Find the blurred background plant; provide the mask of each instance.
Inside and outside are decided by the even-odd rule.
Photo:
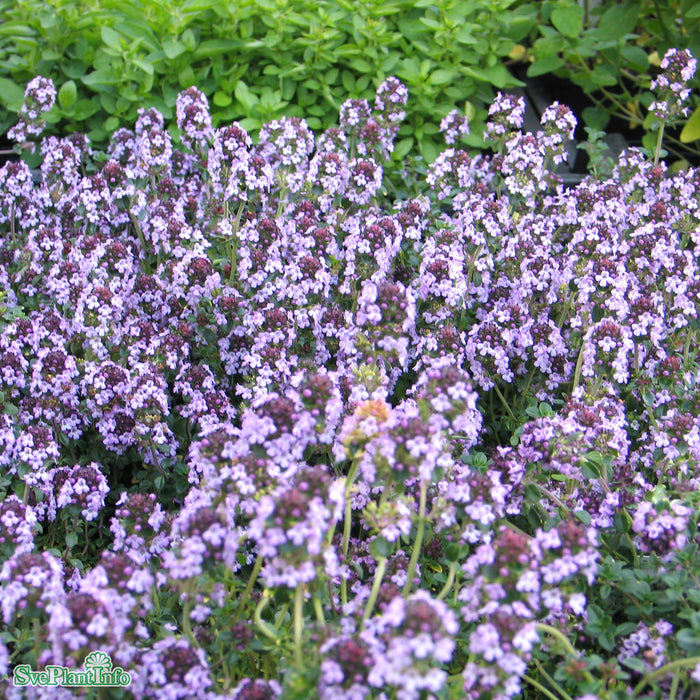
[[[401,131],[394,156],[397,161],[416,148],[426,160],[433,161],[443,141],[438,128],[441,119],[456,107],[466,112],[471,121],[471,146],[480,145],[488,105],[497,91],[523,85],[507,69],[508,56],[535,27],[537,6],[515,0],[391,0],[352,2],[348,0],[231,0],[156,0],[148,3],[137,0],[0,0],[0,134],[13,125],[28,82],[38,75],[52,78],[58,91],[57,105],[48,116],[49,133],[85,132],[98,145],[118,128],[133,125],[140,107],[156,107],[169,120],[173,117],[177,92],[195,85],[208,96],[215,127],[236,120],[254,135],[263,123],[285,116],[304,116],[313,130],[326,128],[336,123],[339,106],[348,98],[371,98],[380,82],[394,74],[407,85],[415,107]]]
[[[660,69],[661,59],[669,48],[689,49],[695,57],[700,55],[700,2],[696,0],[634,0],[594,2],[587,0],[577,3],[573,0],[548,0],[537,4],[538,14],[533,31],[519,51],[524,52],[528,61],[527,78],[553,74],[579,87],[590,102],[579,115],[587,126],[596,130],[623,131],[631,143],[637,142],[654,152],[659,125],[657,118],[649,109],[655,98],[650,88]],[[692,99],[689,119],[664,136],[664,145],[675,158],[696,159],[700,154],[700,102],[698,98],[698,76],[688,84],[695,93]]]

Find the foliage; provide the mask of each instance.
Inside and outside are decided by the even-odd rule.
[[[607,128],[611,116],[621,120],[632,130],[639,129],[645,147],[653,150],[656,139],[654,119],[646,113],[654,98],[650,85],[658,70],[661,58],[669,48],[689,49],[695,55],[700,55],[700,3],[695,0],[625,0],[621,2],[606,0],[586,12],[583,4],[570,0],[563,2],[557,1],[540,2],[537,26],[529,41],[528,57],[531,62],[527,75],[532,77],[553,73],[571,81],[582,89],[596,105],[585,108],[581,116],[587,125],[597,130]],[[698,153],[697,141],[700,137],[700,105],[696,96],[693,100],[693,113],[685,129],[676,131],[665,139],[668,147],[673,154]],[[698,92],[698,76],[689,85]]]
[[[389,0],[357,3],[344,0],[309,0],[305,2],[234,0],[161,0],[145,3],[135,0],[78,2],[74,0],[3,0],[0,44],[0,130],[6,131],[22,101],[22,86],[36,75],[53,78],[58,90],[58,104],[50,116],[54,134],[80,131],[101,145],[116,129],[134,124],[139,107],[155,107],[171,120],[177,93],[196,84],[209,98],[214,126],[237,119],[254,134],[263,123],[286,115],[306,118],[314,130],[330,127],[346,97],[369,98],[387,76],[395,74],[411,89],[415,102],[409,121],[404,125],[396,155],[397,159],[417,150],[429,161],[436,156],[439,137],[436,123],[456,105],[468,105],[476,145],[485,115],[483,108],[493,97],[493,88],[504,89],[518,84],[502,63],[514,46],[534,25],[534,8],[516,8],[514,0],[458,2],[454,0],[423,1]]]
[[[697,257],[700,172],[693,168],[676,175],[638,149],[624,152],[606,180],[593,177],[566,191],[549,168],[567,157],[563,145],[576,125],[570,110],[557,103],[545,112],[538,133],[522,133],[524,101],[498,94],[485,131],[495,153],[470,157],[461,146],[462,114],[443,121],[448,148],[429,166],[404,176],[414,196],[388,197],[381,178],[398,165],[389,159],[409,99],[404,85],[392,77],[379,86],[373,105],[353,99],[340,105],[339,127],[315,135],[302,117],[265,123],[256,144],[238,124],[214,129],[204,93],[189,87],[175,101],[178,148],[158,111],[141,110],[133,131],[119,131],[102,154],[80,136],[43,139],[36,178],[22,160],[0,169],[0,277],[5,293],[0,339],[0,490],[1,673],[22,664],[78,667],[97,650],[133,675],[128,691],[107,690],[115,698],[453,700],[520,697],[592,700],[692,698],[700,682],[699,504],[700,484],[700,264]],[[28,148],[55,94],[47,80],[31,81],[16,138]],[[52,697],[96,696],[92,690],[51,688]],[[7,698],[16,693],[7,678],[0,685]]]

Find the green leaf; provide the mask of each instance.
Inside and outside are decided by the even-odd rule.
[[[618,625],[615,630],[615,635],[626,636],[634,632],[637,628],[637,623],[629,621],[630,622],[625,622]]]
[[[113,29],[107,26],[102,26],[100,32],[102,40],[106,46],[120,51],[122,36]]]
[[[186,46],[178,40],[172,39],[167,39],[162,42],[162,48],[167,58],[171,60],[175,58],[181,54],[186,51]]]
[[[463,69],[463,73],[480,81],[488,83],[499,89],[510,87],[522,86],[524,84],[512,76],[504,65],[499,63],[489,68],[472,67],[468,66]]]
[[[234,93],[237,100],[243,107],[246,112],[250,113],[255,105],[258,103],[258,97],[252,93],[246,84],[242,81],[238,81]]]
[[[457,42],[465,45],[476,44],[477,40],[473,32],[473,24],[467,24],[462,26],[455,34],[455,38]]]
[[[608,124],[610,117],[609,113],[604,109],[597,107],[588,106],[583,110],[582,115],[585,124],[595,130],[602,131]]]
[[[690,629],[686,628],[679,631],[676,636],[676,640],[679,646],[688,654],[692,656],[700,654],[700,634]]]
[[[359,58],[355,58],[349,62],[350,66],[355,70],[360,73],[366,74],[370,74],[374,71],[374,67],[367,61],[363,59]]]
[[[438,69],[430,73],[430,82],[434,85],[442,85],[450,82],[457,78],[459,74],[456,70],[450,69]]]
[[[78,537],[76,533],[74,532],[70,532],[66,534],[66,544],[68,548],[72,548],[76,545],[78,541]]]
[[[396,144],[392,156],[392,160],[400,161],[404,159],[412,149],[415,140],[411,137],[403,139]]]
[[[684,17],[688,19],[700,18],[700,2],[698,2],[685,13]]]
[[[555,71],[565,65],[565,60],[556,55],[552,55],[536,61],[531,64],[528,69],[527,74],[528,77],[534,77]]]
[[[230,94],[221,91],[218,91],[214,93],[212,101],[213,101],[213,104],[219,107],[225,107],[231,105],[233,100]]]
[[[689,143],[698,139],[700,139],[700,106],[695,109],[695,110],[681,132],[680,137],[681,142],[685,143]]]
[[[370,553],[375,559],[386,558],[390,556],[393,550],[393,546],[389,541],[382,537],[376,537],[370,544]]]
[[[5,78],[0,78],[0,101],[9,111],[17,112],[21,109],[24,99],[24,89],[15,83]]]
[[[634,657],[629,657],[621,660],[621,664],[631,669],[640,673],[646,673],[646,668],[642,660],[638,658]]]
[[[419,150],[427,163],[432,164],[435,160],[439,154],[439,149],[433,141],[425,139],[419,142]]]
[[[574,511],[574,515],[578,520],[582,522],[586,525],[590,525],[591,519],[590,514],[586,511]]]
[[[86,119],[95,114],[100,109],[100,105],[94,100],[86,99],[81,99],[74,105],[73,114],[74,118],[81,121]]]
[[[621,52],[622,56],[635,71],[642,73],[646,71],[649,65],[647,53],[640,47],[632,45],[627,45],[621,48]]]
[[[193,60],[205,59],[227,53],[234,55],[237,50],[241,47],[241,42],[237,40],[225,39],[213,39],[211,40],[203,41],[193,52],[192,56]],[[183,39],[185,38],[183,34]]]
[[[76,102],[77,96],[77,88],[75,83],[73,80],[69,80],[62,85],[58,92],[58,101],[62,108],[69,109]]]
[[[578,36],[583,27],[584,8],[578,5],[572,5],[564,7],[558,6],[553,11],[551,17],[551,21],[555,28],[564,35],[572,38]]]
[[[591,480],[596,479],[600,477],[600,471],[598,467],[590,461],[586,459],[583,463],[581,468],[584,478]]]
[[[115,116],[111,116],[105,121],[104,126],[105,131],[110,132],[114,132],[119,128],[120,122],[119,118]]]
[[[33,37],[37,34],[35,29],[18,22],[13,21],[11,22],[3,22],[0,26],[0,36],[8,36],[13,38],[24,37]]]
[[[148,75],[153,75],[154,71],[153,65],[148,61],[145,58],[135,57],[132,59],[134,63],[136,65]]]
[[[591,76],[591,78],[596,86],[600,87],[613,86],[618,84],[618,75],[616,66],[608,65],[598,65],[594,70]]]
[[[600,42],[611,40],[618,40],[635,30],[640,8],[638,3],[625,3],[621,4],[614,4],[606,10],[600,19],[596,32],[596,36]]]

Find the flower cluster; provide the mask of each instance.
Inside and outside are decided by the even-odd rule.
[[[651,83],[650,88],[657,95],[657,99],[649,107],[649,111],[653,112],[659,119],[667,120],[687,116],[690,109],[685,105],[691,92],[687,85],[694,76],[697,68],[697,61],[689,50],[679,50],[671,47],[665,54],[660,64],[661,72]]]
[[[45,126],[42,114],[49,111],[54,106],[56,98],[56,92],[53,82],[47,78],[38,76],[32,80],[27,85],[18,123],[9,130],[7,137],[19,143],[20,147],[27,148],[33,153],[35,149],[34,144],[30,142],[30,138],[41,134]]]
[[[393,201],[384,178],[404,167],[389,158],[407,106],[407,88],[391,77],[378,86],[375,99],[344,102],[338,124],[317,135],[300,115],[265,124],[255,140],[238,123],[213,127],[204,93],[192,86],[174,99],[176,131],[155,108],[141,108],[134,129],[117,132],[106,154],[95,154],[87,137],[44,138],[38,169],[14,161],[0,168],[0,536],[0,672],[17,663],[79,667],[90,649],[100,647],[133,675],[131,694],[140,698],[409,700],[514,698],[529,686],[562,697],[614,699],[649,685],[691,697],[695,631],[700,457],[700,376],[697,368],[700,291],[700,175],[695,168],[677,174],[633,148],[623,153],[610,178],[565,188],[550,170],[564,159],[576,125],[572,111],[554,103],[535,133],[523,133],[523,100],[499,93],[489,113],[486,135],[495,153],[473,156],[455,145],[470,127],[455,111],[441,125],[449,146],[423,173],[403,173],[410,194]],[[672,93],[695,69],[689,53],[670,52],[654,87]],[[42,78],[28,90],[26,119],[37,120],[52,101],[52,90]]]

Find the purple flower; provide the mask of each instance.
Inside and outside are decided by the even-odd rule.
[[[458,110],[455,109],[448,113],[442,120],[440,124],[440,132],[444,134],[446,144],[451,145],[455,143],[460,138],[469,135],[470,131],[467,117],[459,114]]]
[[[0,572],[0,584],[2,584],[2,598],[1,605],[5,624],[9,625],[14,618],[32,609],[50,614],[53,607],[62,601],[64,596],[63,571],[62,561],[47,552],[35,553],[16,553],[4,563]]]
[[[37,515],[32,507],[24,504],[16,495],[12,494],[4,499],[0,506],[0,550],[5,560],[7,554],[22,554],[32,551],[34,547],[34,534],[37,523]]]
[[[55,499],[55,507],[49,511],[49,520],[54,520],[56,516],[55,510],[74,506],[78,507],[82,516],[88,521],[96,519],[101,509],[104,505],[104,501],[109,489],[106,478],[97,463],[93,462],[85,466],[76,465],[72,468],[64,467],[58,467],[52,471],[51,476]]]
[[[383,168],[372,159],[354,158],[348,164],[350,174],[348,185],[345,195],[348,200],[359,205],[367,205],[377,193],[381,187],[383,174]]]
[[[210,142],[213,135],[213,131],[207,96],[195,87],[191,87],[177,95],[176,110],[177,126],[182,132],[182,142],[190,148],[201,147]]]
[[[489,120],[486,126],[486,133],[489,138],[499,143],[504,143],[514,137],[522,127],[525,110],[525,98],[499,92],[489,109]]]
[[[38,76],[27,84],[25,91],[24,100],[20,113],[20,118],[18,123],[8,131],[8,138],[18,142],[22,148],[26,147],[34,153],[34,145],[28,142],[31,136],[40,136],[46,124],[41,115],[51,109],[55,105],[56,92],[52,79]]]
[[[684,106],[692,90],[686,86],[694,76],[697,68],[697,62],[690,51],[671,48],[665,54],[660,64],[661,72],[651,83],[650,88],[656,94],[657,98],[649,107],[649,111],[653,112],[659,119],[673,119],[679,116],[686,117],[689,112],[689,107]]]
[[[227,700],[275,700],[282,694],[282,688],[278,681],[274,680],[270,680],[243,678],[231,692]]]
[[[183,638],[166,637],[141,654],[133,673],[133,682],[131,688],[135,698],[139,700],[167,698],[171,700],[187,699],[198,700],[207,698],[207,690],[212,684],[209,668],[204,651],[191,646],[190,642]]]
[[[357,137],[363,127],[371,116],[371,109],[369,103],[363,99],[348,99],[340,107],[339,123],[341,128],[348,137]]]

